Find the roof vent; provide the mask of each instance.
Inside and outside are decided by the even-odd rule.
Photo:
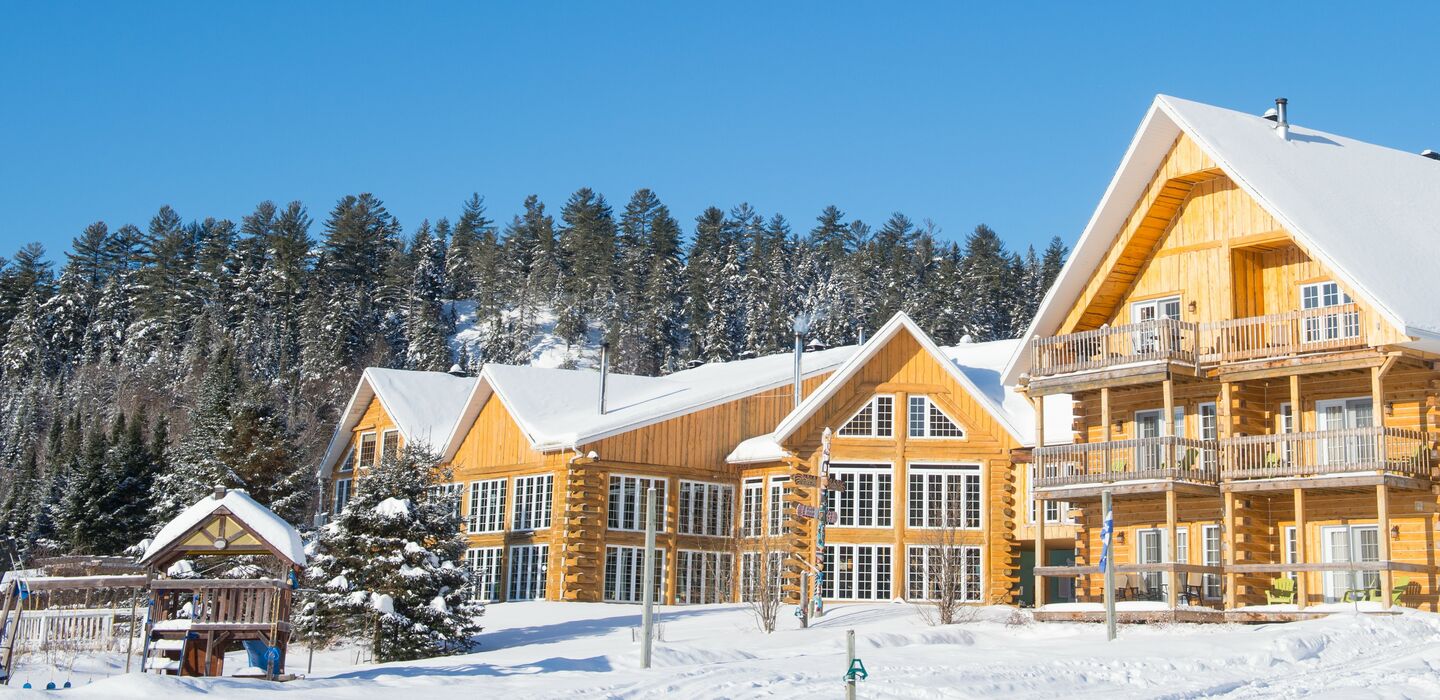
[[[461,366],[457,363],[451,365],[447,372],[448,374],[459,377],[464,377],[465,373]]]
[[[226,487],[222,484],[216,484],[213,488],[213,498],[218,501],[225,498],[227,491]]]
[[[1288,140],[1288,131],[1289,127],[1288,116],[1288,100],[1282,97],[1275,100],[1276,106],[1274,109],[1276,113],[1275,118],[1275,128],[1280,137]]]
[[[1430,149],[1426,149],[1421,151],[1420,155],[1427,158],[1434,160],[1440,160],[1440,153]]]
[[[1263,113],[1262,118],[1274,122],[1278,121],[1278,111],[1273,107],[1268,109]]]

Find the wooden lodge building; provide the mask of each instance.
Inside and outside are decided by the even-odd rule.
[[[1178,619],[1293,619],[1355,604],[1378,612],[1396,605],[1437,609],[1436,423],[1440,409],[1440,305],[1428,297],[1440,235],[1440,163],[1432,155],[1406,153],[1289,124],[1283,100],[1269,119],[1160,95],[1151,107],[1091,221],[1032,324],[1025,347],[1006,368],[1005,381],[1034,399],[1068,393],[1074,400],[1073,444],[1036,448],[1036,499],[1074,517],[1075,564],[1035,568],[1036,583],[1056,578],[1077,582],[1080,603],[1042,607],[1041,619],[1094,619],[1102,594],[1099,498],[1105,489],[1114,495],[1114,555],[1122,619],[1156,616]],[[1041,550],[1049,534],[1034,533]]]
[[[818,473],[823,432],[831,430],[831,475],[845,489],[830,491],[836,519],[827,529],[826,600],[922,599],[933,594],[934,584],[922,574],[940,542],[956,550],[964,564],[963,597],[973,603],[1009,602],[1021,593],[1021,559],[1034,542],[1017,539],[1031,527],[1021,502],[1035,420],[1029,400],[1003,387],[999,377],[1020,341],[938,346],[906,316],[900,313],[863,344],[804,352],[799,371],[801,391],[795,392],[795,357],[785,354],[703,365],[658,378],[607,374],[591,371],[488,365],[475,377],[371,368],[364,372],[321,465],[330,513],[343,508],[375,461],[408,443],[429,445],[449,468],[469,542],[468,563],[477,575],[476,596],[495,601],[531,599],[639,602],[644,532],[643,494],[653,485],[664,500],[659,537],[662,603],[730,602],[748,595],[742,582],[762,576],[797,601],[802,560],[814,561],[815,522],[803,506],[819,506]],[[1068,431],[1068,397],[1052,397],[1055,435]],[[1072,546],[1075,535],[1053,527],[1052,552]]]

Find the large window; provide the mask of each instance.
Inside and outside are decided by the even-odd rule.
[[[743,552],[741,562],[741,598],[746,602],[758,600],[763,590],[762,585],[768,582],[770,600],[778,599],[780,595],[783,554],[779,552]]]
[[[1311,343],[1333,340],[1355,338],[1360,335],[1360,324],[1358,311],[1352,309],[1333,313],[1315,313],[1304,315],[1304,342]],[[1338,284],[1334,281],[1301,285],[1302,309],[1308,311],[1353,304],[1353,300],[1339,288]]]
[[[512,529],[516,531],[525,531],[543,529],[550,527],[553,501],[553,474],[529,476],[514,478],[514,499]]]
[[[336,480],[334,488],[334,497],[332,503],[333,508],[333,513],[340,514],[345,508],[351,498],[353,480],[349,478]]]
[[[838,431],[838,436],[849,437],[889,437],[893,435],[894,413],[894,396],[879,395],[874,397],[856,412]]]
[[[940,409],[927,395],[911,395],[908,401],[907,421],[909,438],[965,438],[965,432],[954,420]]]
[[[496,532],[503,530],[507,486],[507,482],[504,478],[471,482],[468,521],[468,529],[470,533]]]
[[[741,537],[757,537],[763,534],[764,522],[763,514],[764,500],[764,478],[751,478],[744,481],[742,488],[741,523]]]
[[[382,461],[393,460],[397,458],[399,454],[400,444],[400,434],[398,430],[385,430],[382,436],[381,447],[381,457]]]
[[[730,603],[732,587],[733,555],[727,552],[715,552],[680,550],[678,554],[676,592],[677,604]]]
[[[520,545],[510,547],[508,600],[544,599],[546,595],[546,573],[548,569],[548,545]]]
[[[980,602],[982,595],[981,548],[976,546],[962,546],[945,548],[929,546],[909,546],[907,553],[907,597],[912,600],[934,600],[940,598],[947,584],[955,588],[956,599],[965,602]]]
[[[731,514],[733,510],[733,487],[726,485],[701,482],[683,481],[680,483],[679,500],[679,518],[678,531],[683,534],[714,536],[729,536],[731,532]]]
[[[891,598],[891,548],[887,545],[867,545],[833,544],[828,546],[824,569],[825,577],[825,588],[824,597],[842,600],[887,600]]]
[[[358,467],[362,469],[369,469],[373,467],[375,463],[377,444],[377,438],[376,433],[372,432],[360,434]]]
[[[661,477],[643,477],[623,475],[611,475],[609,482],[609,496],[607,508],[607,523],[610,530],[632,530],[643,531],[646,527],[646,514],[645,499],[649,486],[656,488],[657,518],[657,531],[664,531],[666,522],[665,503],[666,480]]]
[[[910,465],[908,472],[908,527],[980,528],[981,524],[981,492],[979,467],[971,465],[944,466],[936,465]]]
[[[830,474],[844,484],[844,490],[832,494],[832,504],[838,511],[837,527],[890,527],[892,523],[892,469],[890,465],[832,465]]]
[[[643,602],[643,547],[617,546],[607,546],[604,573],[604,599],[608,601],[634,603]],[[656,566],[654,584],[656,602],[663,601],[663,595],[665,576],[665,549],[657,547],[655,551]]]
[[[769,505],[768,518],[770,535],[777,536],[782,534],[785,517],[790,508],[784,500],[784,494],[789,481],[789,477],[779,476],[772,476],[769,481]]]
[[[450,511],[451,515],[457,519],[461,517],[461,507],[464,485],[460,483],[450,483],[433,486],[429,491],[430,498],[445,503]]]
[[[470,589],[472,599],[488,602],[498,600],[501,569],[502,547],[487,547],[485,548],[471,548],[466,551],[466,564],[470,572],[473,582]]]

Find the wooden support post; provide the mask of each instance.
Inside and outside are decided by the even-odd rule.
[[[1304,413],[1301,400],[1299,376],[1292,374],[1289,378],[1289,393],[1291,409],[1291,424],[1290,431],[1294,433],[1304,432],[1302,421]],[[1303,453],[1305,446],[1302,442],[1293,444],[1290,449],[1295,453],[1291,455],[1292,463],[1301,464],[1312,464]]]
[[[1222,529],[1224,536],[1224,555],[1223,559],[1225,567],[1224,605],[1226,609],[1232,609],[1236,607],[1236,576],[1233,569],[1237,559],[1235,549],[1236,544],[1235,529],[1235,495],[1231,492],[1223,493],[1224,506],[1224,518]]]
[[[1295,517],[1295,563],[1308,563],[1306,548],[1306,530],[1304,489],[1295,487],[1293,494]],[[1307,602],[1309,573],[1303,570],[1296,570],[1296,604],[1298,610],[1303,610]],[[1294,394],[1294,377],[1292,377],[1292,397]]]
[[[1035,501],[1037,516],[1035,526],[1036,535],[1035,544],[1035,567],[1041,567],[1046,565],[1045,532],[1045,501],[1041,498],[1037,497]],[[1034,577],[1034,604],[1037,609],[1045,604],[1046,595],[1045,578],[1037,572]]]
[[[1101,413],[1104,441],[1108,443],[1113,439],[1110,404],[1110,392],[1109,387],[1102,387],[1100,391]]]
[[[1391,548],[1390,516],[1388,501],[1388,486],[1383,482],[1376,487],[1377,495],[1379,557],[1384,566],[1380,572],[1380,594],[1383,609],[1391,608],[1391,601],[1393,586],[1393,574],[1390,568]]]
[[[1166,491],[1167,547],[1167,558],[1171,564],[1177,563],[1178,543],[1178,509],[1176,492],[1172,489]],[[1172,609],[1177,608],[1180,600],[1180,575],[1173,567],[1167,574],[1169,586],[1169,603]]]

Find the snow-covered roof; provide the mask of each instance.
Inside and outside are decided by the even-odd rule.
[[[788,385],[793,381],[793,354],[785,353],[749,359],[706,364],[662,377],[646,377],[611,373],[607,380],[607,412],[600,414],[598,404],[599,372],[489,364],[482,369],[479,379],[446,441],[442,458],[452,460],[483,405],[493,396],[499,397],[534,449],[542,451],[571,448],[744,397],[762,391]],[[802,354],[802,375],[808,377],[833,370],[855,353],[856,346],[845,346]]]
[[[775,439],[773,435],[767,433],[747,439],[738,444],[726,458],[727,462],[733,464],[748,464],[774,462],[783,460],[789,454]]]
[[[970,381],[977,391],[975,397],[993,412],[1004,414],[1023,444],[1033,446],[1035,442],[1034,427],[1034,411],[1029,399],[1002,383],[1002,374],[1007,363],[1024,341],[1017,338],[979,343],[965,343],[940,349]],[[1067,444],[1073,441],[1072,428],[1072,397],[1068,394],[1055,394],[1044,397],[1045,444]]]
[[[1288,138],[1282,138],[1271,122],[1261,117],[1159,94],[1153,102],[1111,182],[1055,283],[1050,288],[1026,337],[1053,334],[1111,244],[1176,138],[1184,132],[1219,168],[1281,224],[1312,257],[1318,260],[1376,311],[1427,350],[1440,347],[1440,306],[1415,291],[1427,288],[1433,276],[1433,264],[1428,254],[1440,234],[1440,162],[1422,156],[1290,124]],[[1028,366],[1029,354],[1017,351],[1005,370],[1005,382],[1013,385]]]
[[[957,383],[978,400],[1006,431],[1019,442],[1026,445],[1033,443],[1033,411],[1023,397],[1015,396],[999,382],[1000,371],[1017,341],[1002,341],[941,349],[905,312],[899,312],[885,324],[815,391],[781,421],[771,437],[781,445],[816,411],[822,406],[891,339],[901,332],[907,332],[939,363],[943,366]],[[1066,403],[1064,408],[1065,430],[1055,433],[1068,435],[1070,406]],[[1050,433],[1049,414],[1061,412],[1047,410],[1047,437]]]
[[[332,437],[319,469],[322,476],[327,475],[343,456],[352,430],[364,414],[372,399],[377,399],[408,445],[426,445],[438,449],[450,433],[476,384],[476,378],[457,376],[442,372],[401,370],[371,367],[365,369]]]
[[[199,501],[168,522],[151,541],[139,561],[143,564],[182,539],[221,508],[226,509],[231,517],[282,557],[297,565],[305,565],[306,557],[300,535],[296,529],[269,509],[255,501],[243,490],[231,489],[218,499],[212,494]]]

